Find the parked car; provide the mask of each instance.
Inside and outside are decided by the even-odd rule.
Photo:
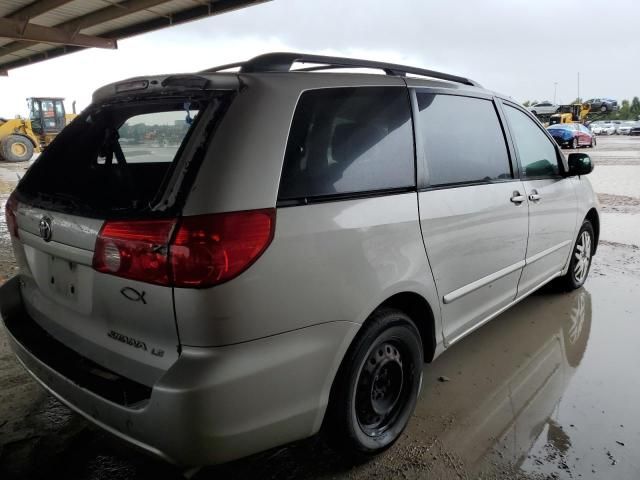
[[[547,129],[551,135],[561,147],[576,149],[582,146],[585,146],[593,148],[596,144],[596,140],[595,136],[588,128],[581,124],[577,123],[569,123],[565,124],[555,124],[548,127]]]
[[[610,122],[606,121],[604,122],[595,124],[591,129],[591,132],[596,135],[612,135],[616,133],[616,125]]]
[[[625,121],[619,125],[617,129],[617,133],[621,135],[629,135],[631,129],[639,122],[631,121]]]
[[[423,364],[551,280],[562,290],[578,289],[586,280],[599,237],[598,202],[586,176],[593,168],[588,154],[563,155],[553,138],[527,110],[463,77],[386,63],[278,52],[240,63],[240,72],[228,72],[229,65],[192,74],[139,77],[108,85],[94,92],[92,104],[54,140],[24,175],[6,205],[6,219],[20,273],[0,287],[0,311],[11,346],[28,372],[61,401],[97,425],[147,451],[183,466],[224,462],[322,432],[340,450],[367,457],[387,449],[398,439],[411,417],[422,382]],[[384,70],[386,76],[329,71],[332,66]],[[320,65],[324,72],[291,72],[297,62]],[[121,146],[119,136],[150,144],[148,148]]]
[[[607,98],[593,98],[595,99],[590,99],[585,102],[590,106],[591,111],[610,112],[618,109],[618,105],[616,100]]]
[[[559,106],[548,101],[543,102],[539,103],[529,106],[529,111],[534,115],[550,115],[558,112],[560,107]]]
[[[636,136],[640,135],[640,121],[639,121],[634,125],[632,126],[629,132],[629,135],[632,136]]]

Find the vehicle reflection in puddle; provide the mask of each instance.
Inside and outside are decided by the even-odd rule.
[[[416,418],[409,427],[409,441],[417,441],[427,433],[432,439],[432,457],[447,453],[451,460],[436,467],[442,473],[459,468],[467,472],[490,469],[493,459],[517,468],[529,459],[529,451],[544,436],[544,443],[553,446],[560,466],[571,444],[570,435],[552,419],[554,411],[585,352],[590,333],[592,312],[590,293],[583,288],[571,294],[559,295],[545,292],[535,295],[518,305],[449,350],[431,366],[426,366],[423,392],[416,409]]]

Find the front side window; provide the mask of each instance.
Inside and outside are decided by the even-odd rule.
[[[357,88],[338,88],[307,91],[301,96],[295,112],[286,151],[279,193],[279,200],[295,200],[346,194],[413,187],[415,183],[413,141],[410,106],[407,89],[398,87],[361,87]]]
[[[469,97],[418,92],[419,126],[424,145],[430,186],[437,186],[466,183],[478,183],[513,179],[505,138],[493,102],[489,100]]]
[[[542,131],[534,121],[521,111],[508,105],[505,105],[505,112],[519,157],[520,165],[523,176],[531,178],[553,176],[560,175],[556,148],[552,142]]]
[[[172,162],[190,127],[192,121],[198,113],[198,109],[189,109],[185,110],[169,110],[150,113],[142,113],[128,118],[118,129],[119,142],[128,163],[161,162]]]

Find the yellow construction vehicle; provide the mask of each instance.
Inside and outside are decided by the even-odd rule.
[[[0,119],[0,159],[11,162],[27,161],[33,156],[34,152],[41,152],[66,125],[76,117],[74,104],[72,114],[65,114],[64,98],[52,97],[47,98],[39,97],[32,97],[27,99],[29,114],[29,118]]]
[[[559,113],[551,115],[549,123],[551,125],[563,123],[582,123],[586,120],[590,110],[589,104],[583,103],[585,104],[576,103],[578,104],[564,105],[559,106]]]

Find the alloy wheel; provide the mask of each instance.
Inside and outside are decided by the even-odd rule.
[[[574,254],[576,261],[574,265],[573,274],[576,282],[580,284],[584,282],[588,273],[591,259],[592,247],[591,234],[587,231],[583,231],[580,236],[576,245]]]

